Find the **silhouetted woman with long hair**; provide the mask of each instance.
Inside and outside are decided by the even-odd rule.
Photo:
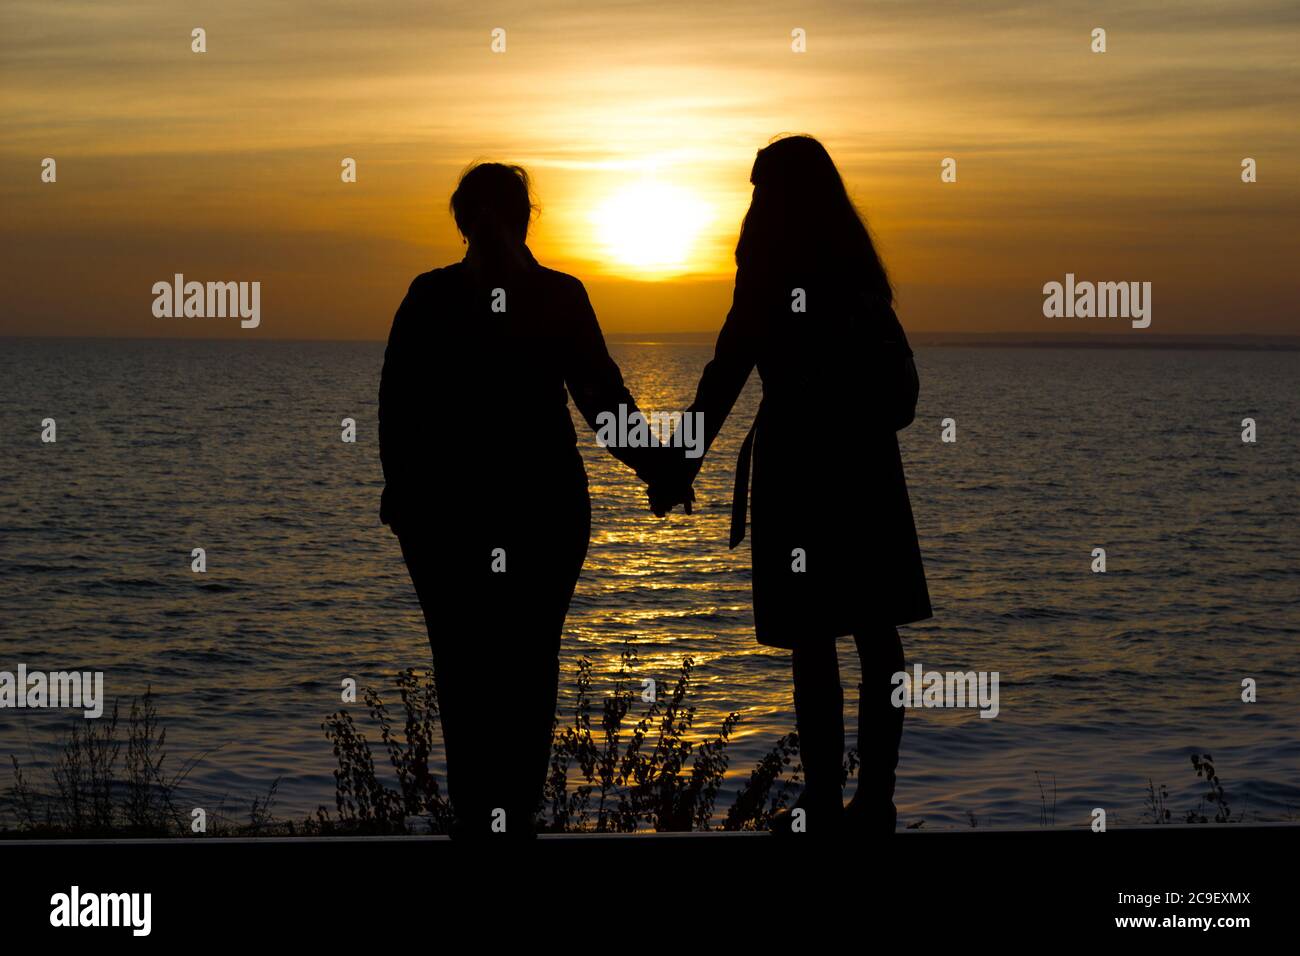
[[[912,354],[893,309],[892,287],[866,228],[825,148],[812,137],[792,135],[759,150],[752,171],[753,194],[736,249],[737,274],[733,302],[690,411],[703,412],[706,440],[711,445],[755,365],[762,379],[763,401],[738,460],[730,546],[744,538],[747,505],[750,512],[756,637],[763,645],[791,649],[795,710],[806,787],[798,802],[808,834],[838,830],[844,824],[868,832],[890,831],[896,823],[893,793],[904,712],[891,704],[892,675],[904,668],[898,625],[928,618],[931,609],[895,431],[911,422],[918,388]],[[861,660],[858,743],[862,763],[856,795],[847,809],[843,805],[845,731],[836,638],[852,634]]]
[[[463,261],[417,276],[396,314],[385,354],[379,397],[379,439],[385,480],[380,517],[396,533],[424,614],[432,653],[446,752],[448,785],[458,836],[531,835],[548,767],[556,702],[559,644],[566,613],[588,546],[591,515],[587,481],[565,392],[594,429],[600,412],[636,414],[636,406],[611,358],[584,288],[576,278],[539,266],[525,243],[533,206],[527,174],[519,167],[486,162],[464,172],[450,202],[456,224],[469,246]],[[608,449],[648,480],[650,449]]]

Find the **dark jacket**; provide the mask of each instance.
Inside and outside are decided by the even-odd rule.
[[[608,350],[582,283],[572,276],[541,267],[529,254],[527,268],[505,272],[480,268],[471,259],[417,276],[397,311],[386,350],[379,394],[379,451],[386,483],[381,502],[380,520],[397,528],[419,524],[542,523],[562,524],[586,506],[586,479],[567,402],[566,386],[582,416],[595,428],[597,414],[625,405],[629,415],[637,409]],[[651,465],[647,449],[610,448],[611,453],[645,477]],[[504,311],[494,311],[493,303],[504,303]]]
[[[932,613],[896,435],[883,411],[889,398],[882,390],[900,356],[892,341],[911,354],[890,304],[869,301],[856,285],[839,277],[815,273],[754,280],[738,276],[732,307],[717,340],[715,356],[704,371],[691,412],[703,412],[706,442],[711,445],[755,365],[762,379],[764,397],[737,471],[739,528],[733,531],[733,548],[744,533],[746,491],[751,519],[754,614],[759,642],[782,647],[925,619]],[[792,312],[796,289],[802,289],[805,312]],[[749,447],[753,455],[752,487],[748,467]]]

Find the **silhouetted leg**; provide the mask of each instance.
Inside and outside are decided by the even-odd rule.
[[[457,835],[484,836],[490,834],[491,814],[497,802],[493,800],[493,743],[494,729],[492,721],[484,712],[485,688],[490,687],[492,678],[490,665],[468,653],[460,635],[436,635],[436,617],[430,635],[447,766],[447,790],[456,819]]]
[[[893,706],[892,699],[895,687],[891,678],[905,667],[901,639],[896,628],[885,626],[875,631],[854,635],[861,663],[862,681],[859,688],[858,749],[861,761],[857,791],[847,810],[849,820],[866,830],[875,832],[892,831],[896,823],[896,813],[893,802],[905,708]]]
[[[835,642],[827,639],[795,649],[792,654],[792,664],[797,728],[806,787],[798,804],[808,812],[808,833],[815,832],[819,819],[831,819],[837,824],[842,805],[844,739],[843,698]]]
[[[492,691],[481,707],[491,719],[490,739],[482,746],[492,757],[487,779],[493,808],[504,809],[507,836],[531,837],[549,768],[556,710],[559,667],[558,656],[566,615],[587,549],[590,517],[584,488],[580,508],[574,508],[564,520],[527,529],[523,542],[509,549],[508,573],[493,577],[490,598],[484,612],[494,629],[478,641],[496,676]]]
[[[476,710],[486,730],[480,747],[491,758],[483,769],[483,784],[490,814],[502,811],[506,837],[530,837],[536,800],[529,797],[536,775],[533,757],[543,722],[548,733],[554,705],[559,631],[543,627],[543,616],[538,613],[537,601],[544,598],[538,581],[523,582],[527,567],[522,555],[510,551],[516,565],[507,573],[514,576],[498,591],[493,590],[482,612],[487,626],[472,639],[482,650],[486,681]],[[489,826],[487,835],[495,835]]]
[[[529,620],[516,637],[530,649],[521,657],[523,685],[520,689],[516,732],[515,779],[517,783],[515,819],[524,818],[531,825],[541,800],[550,762],[556,712],[559,669],[558,655],[568,609],[588,548],[590,525],[590,507],[584,486],[579,502],[567,523],[538,537],[546,546],[536,554],[537,589],[531,591],[528,608]]]
[[[431,650],[447,767],[447,790],[459,825],[468,827],[470,821],[481,821],[481,829],[486,833],[490,811],[490,802],[484,793],[486,756],[489,752],[484,746],[485,727],[477,720],[479,713],[476,704],[482,700],[481,684],[489,675],[490,667],[474,656],[472,646],[456,623],[459,618],[449,592],[446,568],[439,565],[438,555],[448,553],[447,543],[428,531],[409,531],[399,537],[404,559],[421,605]]]
[[[474,839],[526,837],[532,835],[531,775],[539,720],[544,719],[548,736],[554,705],[559,629],[543,628],[539,606],[546,598],[545,588],[532,572],[522,548],[502,540],[508,569],[499,575],[485,566],[483,574],[459,576],[442,583],[442,602],[466,607],[469,614],[429,618],[429,632],[441,708],[448,772],[448,789],[456,819],[456,836]],[[538,711],[545,705],[551,711],[542,719]]]
[[[558,655],[561,633],[559,627],[552,631],[539,626],[536,638],[536,653],[529,656],[527,673],[521,675],[524,682],[519,693],[512,751],[514,785],[511,794],[510,818],[531,834],[549,766],[558,686]]]

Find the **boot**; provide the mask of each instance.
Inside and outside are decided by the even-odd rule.
[[[853,832],[864,834],[882,834],[894,832],[897,822],[897,811],[893,801],[905,709],[893,706],[886,697],[883,704],[860,695],[858,745],[861,762],[858,772],[859,779],[856,793],[844,811],[845,826]]]
[[[797,799],[792,807],[779,810],[772,818],[770,830],[774,836],[784,837],[811,836],[821,837],[841,832],[845,824],[845,809],[839,799],[818,799],[809,797],[809,792],[806,788],[804,793]],[[804,810],[803,821],[803,830],[797,832],[793,829],[794,819],[794,810]]]
[[[847,830],[856,834],[867,835],[892,834],[897,828],[897,810],[891,799],[873,802],[863,798],[860,793],[855,795],[843,812],[844,823]]]

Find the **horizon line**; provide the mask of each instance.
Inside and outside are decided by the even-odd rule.
[[[1117,349],[1255,350],[1300,351],[1300,335],[1280,335],[1264,333],[1168,333],[1159,335],[1115,333],[1080,334],[1076,332],[967,331],[915,330],[908,335],[912,344],[932,348],[963,347],[1031,347]],[[18,335],[4,334],[0,340],[53,342],[57,341],[170,342],[240,342],[299,344],[384,344],[387,337],[324,338],[276,337],[238,335],[208,336],[61,335]],[[676,342],[712,342],[717,337],[717,330],[641,331],[618,331],[605,332],[605,339],[623,344],[672,344]]]

